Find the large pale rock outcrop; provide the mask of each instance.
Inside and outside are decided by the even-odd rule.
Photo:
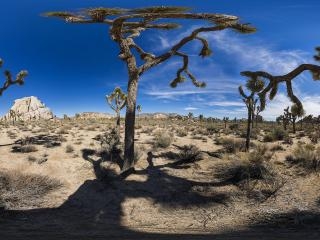
[[[44,119],[52,119],[54,116],[50,109],[45,106],[38,98],[34,96],[29,96],[31,97],[25,97],[14,101],[14,104],[9,111],[4,117],[2,117],[3,120],[12,121],[22,120],[23,121],[35,120]]]

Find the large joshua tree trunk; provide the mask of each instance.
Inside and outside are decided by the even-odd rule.
[[[127,102],[126,114],[125,121],[125,137],[124,156],[124,160],[122,169],[122,173],[134,167],[134,143],[135,123],[135,119],[136,101],[138,82],[138,77],[136,74],[132,74],[128,83]]]
[[[296,132],[296,119],[294,119],[292,120],[293,130],[294,135]]]
[[[252,110],[251,106],[248,106],[248,115],[247,126],[246,141],[246,151],[248,151],[250,147],[250,139],[251,135],[252,123]]]
[[[119,137],[120,137],[120,111],[117,111],[116,114],[116,130]]]

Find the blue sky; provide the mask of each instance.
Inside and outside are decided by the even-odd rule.
[[[208,83],[206,89],[197,89],[187,82],[174,89],[169,87],[170,81],[175,78],[176,69],[181,65],[180,59],[174,58],[145,74],[139,84],[138,103],[142,105],[143,112],[175,112],[186,115],[190,110],[196,115],[241,117],[245,117],[245,110],[237,91],[238,86],[245,83],[245,79],[238,74],[242,70],[264,70],[274,74],[284,74],[299,64],[306,62],[313,62],[314,47],[320,45],[320,22],[318,18],[320,4],[319,0],[272,0],[266,1],[240,0],[218,0],[214,1],[204,0],[172,0],[168,1],[158,0],[117,0],[100,1],[96,0],[48,0],[44,1],[28,0],[2,0],[0,10],[0,57],[5,61],[4,68],[12,70],[14,74],[22,69],[28,70],[29,74],[23,87],[14,86],[4,93],[0,100],[0,114],[4,114],[10,107],[15,99],[27,96],[38,96],[57,115],[67,114],[72,115],[78,112],[89,111],[111,112],[106,103],[104,96],[113,90],[114,86],[121,86],[125,91],[127,78],[125,65],[117,57],[119,48],[108,36],[108,26],[100,25],[82,25],[68,24],[56,19],[40,17],[41,12],[57,10],[76,10],[81,8],[98,6],[131,8],[161,5],[191,6],[194,12],[208,12],[229,14],[239,16],[242,22],[250,23],[258,28],[257,34],[244,35],[229,31],[211,33],[206,35],[214,54],[205,60],[198,56],[201,46],[197,43],[190,44],[183,50],[191,55],[190,69],[199,80],[204,80]],[[138,42],[145,48],[158,54],[164,51],[194,28],[205,23],[200,21],[185,23],[182,28],[169,32],[153,31],[144,33]],[[295,80],[295,90],[303,101],[307,113],[316,115],[320,114],[320,83],[312,81],[308,73]],[[290,104],[285,95],[281,91],[277,98],[269,104],[263,115],[267,118],[273,118],[281,113],[282,109]]]

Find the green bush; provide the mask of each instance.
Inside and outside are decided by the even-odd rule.
[[[245,140],[241,139],[232,138],[228,137],[219,137],[221,138],[216,138],[216,144],[218,145],[222,145],[224,148],[225,152],[230,153],[236,153],[236,152],[245,150]]]
[[[270,133],[267,133],[264,137],[264,142],[269,142],[285,140],[289,138],[288,132],[283,129],[279,127],[275,127]]]
[[[173,141],[173,134],[165,131],[157,131],[154,135],[154,144],[153,142],[154,147],[165,148],[169,147]]]

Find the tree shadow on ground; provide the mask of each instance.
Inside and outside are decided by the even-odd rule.
[[[186,208],[194,206],[204,206],[208,204],[224,205],[230,196],[213,192],[210,196],[199,194],[193,187],[208,186],[209,182],[197,182],[170,175],[162,166],[154,166],[151,158],[147,158],[149,165],[146,169],[134,172],[134,174],[145,177],[143,181],[135,180],[131,177],[124,179],[115,174],[112,169],[101,168],[102,158],[96,159],[92,157],[95,153],[86,149],[83,153],[84,160],[90,162],[96,175],[96,179],[86,181],[58,208],[49,208],[30,210],[5,210],[0,213],[0,235],[2,239],[111,239],[238,239],[320,239],[319,225],[315,227],[311,224],[306,226],[289,222],[289,226],[282,228],[277,227],[272,224],[261,221],[249,227],[245,230],[234,230],[217,233],[207,232],[203,229],[194,230],[197,233],[189,234],[165,233],[179,230],[171,229],[143,226],[139,227],[134,230],[122,223],[122,218],[126,214],[121,206],[127,198],[147,198],[165,208]],[[133,210],[129,216],[146,210],[142,208]],[[294,213],[288,213],[281,219],[290,219]],[[315,220],[320,215],[313,213]],[[272,223],[277,223],[278,215]],[[159,233],[149,233],[151,229]]]

